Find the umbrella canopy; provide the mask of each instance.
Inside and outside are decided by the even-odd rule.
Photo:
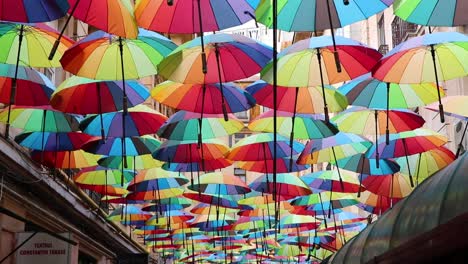
[[[98,31],[91,34],[73,45],[64,55],[60,62],[65,70],[76,75],[92,79],[107,80],[137,79],[142,77],[157,74],[157,64],[177,46],[170,40],[156,33],[140,29],[139,34],[137,39],[123,39],[102,31]],[[121,72],[124,71],[124,76]]]
[[[202,170],[209,171],[213,171],[225,168],[230,166],[234,163],[233,162],[227,159],[223,158],[219,158],[217,159],[209,160],[205,160],[197,162],[187,163],[165,163],[162,167],[164,170],[182,172],[189,172],[204,171]]]
[[[109,196],[107,195],[114,196],[118,196],[127,195],[128,191],[124,188],[119,185],[98,185],[78,184],[81,189],[89,190],[100,194],[104,196]]]
[[[83,1],[79,0],[69,0],[71,8],[69,13],[76,18],[94,27],[112,34],[126,38],[137,38],[138,30],[134,15],[134,8],[131,0],[126,0],[115,1],[107,0],[87,0]]]
[[[134,170],[142,170],[160,167],[164,164],[160,161],[155,159],[149,154],[143,154],[145,155],[131,156],[126,158],[127,169]],[[114,169],[121,169],[125,167],[124,162],[121,156],[109,156],[98,160],[99,165],[109,168]]]
[[[310,168],[310,165],[302,165],[296,163],[297,157],[293,157],[292,161],[289,157],[285,158],[279,158],[275,160],[269,160],[271,159],[260,161],[255,161],[237,162],[237,166],[245,170],[254,172],[265,173],[272,173],[273,163],[276,163],[276,171],[279,173],[286,173],[302,171]]]
[[[447,115],[463,120],[468,120],[468,111],[465,106],[466,103],[468,99],[468,96],[464,96],[458,95],[460,96],[449,96],[442,98],[442,101],[445,106],[445,110]],[[433,104],[426,106],[427,109],[434,111],[438,111],[437,106]]]
[[[127,114],[123,111],[107,113],[101,115],[92,115],[87,117],[81,121],[80,126],[81,130],[85,133],[96,136],[102,136],[101,128],[104,128],[104,137],[124,137],[141,136],[151,134],[155,134],[162,125],[167,119],[167,117],[147,106],[143,105],[139,105],[128,109]],[[125,126],[121,125],[124,121]]]
[[[258,192],[269,193],[273,193],[275,189],[277,195],[296,196],[307,195],[312,193],[311,189],[302,181],[301,177],[298,177],[292,174],[284,173],[277,173],[277,179],[276,186],[274,186],[272,174],[265,174],[259,177],[249,184],[250,188]]]
[[[90,140],[94,139],[92,136],[79,132],[24,132],[15,137],[15,141],[22,146],[35,150],[52,151],[71,151],[80,149],[82,146],[84,144]]]
[[[189,200],[183,197],[174,197],[170,198],[157,200],[157,203],[144,206],[142,209],[144,211],[150,211],[157,212],[161,210],[162,209],[163,211],[170,210],[180,210],[191,206],[192,204],[193,203]]]
[[[295,121],[293,134],[295,139],[312,139],[323,138],[335,135],[340,131],[333,125],[317,118],[319,116],[306,114],[299,114],[295,117]],[[249,123],[248,127],[251,131],[262,132],[268,132],[272,133],[274,129],[273,122],[274,124],[273,111],[269,110],[260,115]],[[278,134],[285,136],[290,136],[292,129],[292,123],[293,115],[288,112],[279,111],[277,114],[278,129],[277,127]]]
[[[78,130],[78,122],[74,117],[52,109],[50,106],[45,105],[43,106],[30,107],[12,106],[9,112],[7,108],[0,112],[0,122],[7,123],[9,113],[11,114],[10,121],[10,126],[29,131],[56,132],[69,132]]]
[[[98,165],[98,161],[101,156],[89,153],[82,150],[76,150],[72,151],[47,151],[43,152],[39,151],[33,151],[31,154],[31,158],[36,161],[50,168],[71,169],[78,169],[83,168],[94,167]]]
[[[0,3],[0,20],[5,21],[28,23],[47,22],[55,20],[60,18],[66,15],[69,5],[67,0],[46,0],[30,1],[26,0],[16,1],[2,0]]]
[[[206,160],[212,160],[222,158],[224,158],[230,149],[220,141],[216,139],[211,139],[209,140],[205,140],[200,146],[197,141],[177,141],[167,140],[152,154],[154,158],[163,161],[169,162],[184,163],[201,162],[203,167],[203,162]]]
[[[272,52],[271,48],[255,40],[239,34],[228,34],[220,33],[203,37],[204,43],[203,49],[199,45],[203,45],[201,37],[195,39],[180,46],[176,49],[159,64],[159,74],[167,79],[180,83],[201,84],[223,83],[246,78],[258,73],[271,59]],[[204,62],[203,55],[206,51],[206,57]]]
[[[18,66],[16,74],[16,82],[15,79],[15,72],[16,68],[14,65],[0,64],[0,103],[9,104],[13,103],[17,105],[26,106],[33,106],[48,105],[51,96],[55,89],[55,87],[51,81],[43,74],[31,68]],[[12,93],[14,93],[14,97],[12,98]]]
[[[359,200],[360,204],[357,206],[370,213],[371,213],[380,215],[389,209],[396,203],[402,199],[398,198],[393,198],[375,194],[369,191],[366,191],[361,194],[361,197],[357,199]]]
[[[327,84],[334,84],[353,79],[369,72],[382,56],[378,51],[367,47],[363,44],[347,38],[341,37],[337,37],[337,50],[340,59],[339,64],[341,71],[337,71],[337,68],[332,66],[336,63],[333,49],[332,38],[328,36],[321,36],[300,41],[284,50],[279,54],[278,63],[278,85],[292,87],[310,87]],[[273,79],[272,63],[270,62],[261,72],[262,79],[271,84]],[[319,74],[322,73],[322,78]]]
[[[336,161],[354,155],[366,152],[372,144],[371,142],[364,138],[354,134],[344,133],[340,132],[334,136],[322,139],[312,140],[307,143],[304,150],[298,158],[298,164],[314,164],[322,162]]]
[[[444,81],[465,76],[468,71],[468,52],[466,45],[468,38],[466,35],[454,32],[442,32],[440,33],[429,34],[414,38],[402,43],[397,46],[383,58],[379,62],[373,70],[373,76],[378,79],[386,82],[401,83],[414,83],[435,82],[438,87],[440,81]],[[441,115],[441,122],[444,122],[444,112],[440,93],[438,94],[439,104],[439,111]]]
[[[363,176],[362,184],[364,185],[367,190],[375,194],[380,195],[387,197],[394,198],[403,198],[409,195],[413,191],[407,176],[405,177],[399,173],[388,175],[381,175],[377,176],[367,175]]]
[[[127,156],[138,156],[152,153],[158,149],[161,144],[158,140],[153,137],[149,136],[145,136],[141,137],[130,137],[122,139],[123,138],[110,138],[104,143],[99,139],[92,140],[83,145],[82,149],[89,152],[101,155],[110,156],[122,156],[122,153],[125,152]],[[125,148],[123,151],[123,141],[125,141]]]
[[[192,33],[216,31],[235,26],[240,25],[252,19],[253,9],[245,0],[233,1],[226,0],[218,1],[208,0],[210,1],[191,1],[177,0],[171,1],[143,0],[138,2],[135,8],[135,15],[139,26],[158,32],[175,33]]]
[[[436,84],[428,82],[407,84],[391,83],[384,82],[374,78],[369,73],[354,79],[340,87],[338,90],[339,91],[346,96],[350,105],[360,106],[375,109],[396,109],[413,108],[430,104],[431,103],[437,101],[438,93]],[[441,96],[445,96],[445,91],[441,88],[439,88],[439,92]]]
[[[400,171],[400,165],[392,160],[386,159],[380,159],[379,162],[380,164],[378,169],[376,165],[377,163],[376,159],[367,158],[365,154],[357,154],[337,160],[335,165],[343,169],[359,173],[359,174],[378,175],[383,175],[392,174]]]
[[[359,202],[354,198],[356,197],[349,194],[338,193],[324,192],[316,193],[309,195],[296,198],[291,201],[291,205],[296,206],[309,206],[309,208],[322,214],[327,210],[331,208],[335,210],[355,205]]]
[[[250,192],[250,188],[238,177],[230,175],[223,174],[222,172],[214,172],[201,175],[202,176],[187,188],[194,191],[202,192],[206,194],[221,195],[231,195],[244,194]]]
[[[200,114],[184,111],[178,111],[167,120],[160,128],[157,133],[160,137],[172,140],[198,140],[198,134],[202,135],[203,139],[207,139],[227,136],[238,132],[244,128],[244,123],[238,119],[234,115],[230,115],[228,121],[224,121],[222,114],[204,114],[200,122]],[[202,131],[200,133],[200,127],[202,127]]]
[[[56,109],[66,113],[83,114],[95,114],[119,111],[123,109],[123,87],[122,82],[110,81],[99,81],[77,76],[73,76],[63,81],[51,97],[50,104]],[[126,91],[128,98],[128,106],[132,107],[142,103],[149,97],[149,91],[143,85],[136,81],[126,81]]]
[[[324,170],[312,173],[306,174],[300,177],[310,188],[318,190],[329,191],[341,192],[346,193],[355,193],[359,191],[360,184],[357,177],[354,173],[348,172],[343,172],[339,176],[337,171]],[[340,181],[342,181],[344,185],[340,186]]]
[[[222,84],[222,89],[220,84],[183,84],[170,81],[166,81],[156,86],[151,92],[152,98],[161,103],[177,109],[199,113],[214,114],[220,114],[224,112],[222,102],[224,99],[225,105],[225,109],[227,113],[235,113],[245,111],[251,108],[255,105],[255,100],[250,94],[231,83],[226,83]]]
[[[165,189],[176,188],[188,183],[188,179],[183,175],[172,172],[165,171],[160,168],[153,168],[146,170],[140,171],[135,177],[128,187],[128,190],[135,192],[144,192],[153,190],[160,190]]]
[[[192,200],[197,201],[208,204],[217,205],[218,207],[233,208],[233,209],[238,208],[238,205],[236,201],[232,199],[229,195],[215,195],[201,194],[194,192],[186,192],[182,195],[185,197]]]
[[[133,192],[129,193],[126,197],[126,199],[130,200],[145,201],[157,201],[162,199],[166,199],[174,197],[177,197],[183,194],[184,191],[179,187],[177,188],[173,188],[157,190],[153,190],[141,192]]]
[[[302,114],[309,114],[324,113],[324,105],[321,99],[325,91],[325,95],[329,112],[339,112],[345,109],[348,105],[346,97],[334,88],[331,86],[325,86],[323,91],[321,86],[305,87],[299,87],[298,91],[292,87],[282,86],[278,86],[277,89],[278,94],[277,107],[278,110],[292,113],[296,112]],[[269,84],[264,81],[260,80],[248,86],[246,89],[256,100],[258,104],[274,109],[273,98],[273,85]]]
[[[263,133],[261,134],[255,134],[247,137],[241,140],[233,146],[227,158],[231,160],[242,161],[256,161],[271,160],[273,157],[273,150],[274,146],[273,141],[273,133]],[[277,148],[278,152],[276,158],[285,158],[289,156],[292,148],[293,155],[296,155],[303,150],[303,146],[300,142],[293,141],[292,147],[288,138],[278,135],[277,142]]]
[[[113,170],[98,166],[83,169],[73,178],[75,182],[79,185],[114,185],[121,184],[121,181],[123,178],[123,182],[126,183],[130,182],[134,178],[134,174],[132,171],[124,170],[125,171],[119,170]]]
[[[113,221],[129,222],[134,221],[145,221],[151,218],[152,215],[150,213],[142,211],[140,207],[132,205],[128,205],[124,206],[120,206],[110,213],[107,219]]]
[[[73,42],[70,38],[63,38],[59,43],[57,51],[58,55],[52,60],[48,60],[48,53],[54,44],[55,40],[59,33],[55,30],[45,24],[18,24],[3,22],[0,25],[0,46],[4,47],[0,52],[0,63],[33,67],[60,67],[59,59],[64,54],[66,50],[72,46]]]
[[[323,0],[315,1],[309,1],[303,0],[295,1],[279,0],[277,12],[278,20],[278,29],[289,31],[318,31],[333,28],[340,28],[358,21],[366,19],[382,11],[392,4],[393,0],[380,0],[367,2],[353,1],[336,1],[338,0],[328,1]],[[256,17],[258,21],[272,28],[272,3],[268,0],[261,0],[256,10]],[[327,15],[328,4],[331,12]],[[331,16],[331,26],[329,18]]]
[[[331,119],[337,126],[340,131],[364,135],[372,135],[376,130],[378,135],[382,135],[386,133],[386,120],[388,115],[388,129],[390,133],[396,133],[413,130],[422,127],[425,121],[421,116],[411,111],[401,110],[392,110],[388,111],[380,110],[370,110],[357,107],[353,107],[337,115]]]
[[[455,155],[447,148],[442,146],[425,152],[408,156],[409,167],[407,165],[407,161],[404,157],[396,158],[395,160],[401,167],[401,173],[405,175],[414,175],[416,180],[416,184],[418,184],[427,178],[448,165],[455,160]]]
[[[468,10],[468,4],[464,1],[459,0],[457,1],[453,1],[443,4],[437,1],[422,1],[400,0],[396,0],[393,6],[394,14],[411,23],[430,26],[447,26],[449,27],[467,25],[468,23],[468,19],[463,12]]]

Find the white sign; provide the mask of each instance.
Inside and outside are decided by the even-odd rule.
[[[70,264],[70,244],[64,241],[44,233],[38,233],[34,236],[17,250],[16,255],[16,264],[32,264],[30,263],[39,264]],[[18,233],[16,247],[22,243],[34,233],[32,232],[26,232],[24,233]],[[70,239],[70,233],[61,233],[60,236]]]

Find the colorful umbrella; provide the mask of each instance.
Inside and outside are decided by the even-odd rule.
[[[80,149],[82,145],[90,140],[95,139],[91,136],[80,132],[23,132],[15,137],[15,141],[22,146],[35,150],[50,151],[71,151]]]
[[[161,167],[163,163],[155,159],[149,154],[142,155],[126,157],[127,161],[126,162],[128,169],[135,170],[141,170],[154,168]],[[98,160],[99,165],[109,168],[114,169],[120,169],[124,168],[124,164],[123,160],[121,156],[112,156],[106,157]]]
[[[99,81],[77,76],[72,76],[61,83],[52,96],[50,103],[55,109],[68,113],[81,114],[96,114],[119,111],[123,109],[123,86],[121,82],[111,81]],[[149,97],[149,93],[145,86],[136,81],[126,81],[128,101],[128,107],[132,107],[142,103]]]
[[[238,177],[224,174],[220,172],[214,172],[201,175],[198,180],[186,188],[195,191],[202,192],[206,194],[221,195],[235,195],[244,194],[250,192],[250,188]]]
[[[205,194],[201,194],[194,192],[186,192],[182,195],[185,197],[192,200],[197,201],[208,204],[214,204],[220,207],[231,208],[238,208],[238,205],[236,201],[232,199],[229,195],[217,195],[217,196]],[[207,218],[208,219],[206,215],[205,218]]]
[[[325,116],[325,120],[328,121],[328,109],[325,90],[325,84],[332,84],[350,80],[369,72],[372,68],[382,56],[379,52],[353,40],[341,37],[338,38],[338,51],[332,52],[332,39],[326,35],[321,37],[316,37],[300,41],[284,50],[279,54],[278,65],[278,85],[292,87],[312,87],[320,85],[322,89],[322,96]],[[271,83],[273,78],[272,63],[269,63],[262,71],[261,76],[266,82]],[[331,67],[331,65],[336,64],[336,68]],[[321,67],[323,62],[325,67]],[[341,59],[338,59],[338,54]]]
[[[126,199],[131,200],[147,201],[151,200],[152,201],[156,200],[172,198],[173,197],[177,197],[183,194],[184,190],[179,187],[180,188],[175,188],[163,189],[158,191],[154,190],[152,190],[141,192],[135,192],[129,193],[126,197]]]
[[[203,171],[202,164],[201,160],[200,162],[184,163],[166,163],[161,167],[164,169],[170,171],[186,172],[190,172]],[[234,163],[233,162],[227,159],[223,158],[217,158],[219,159],[207,160],[203,160],[204,170],[209,171],[213,171],[225,168],[230,166]]]
[[[408,179],[399,173],[395,174],[374,176],[370,175],[364,175],[362,183],[367,190],[375,194],[380,195],[387,197],[394,198],[403,198],[407,196],[412,192],[412,188]]]
[[[284,173],[297,172],[305,170],[311,167],[308,165],[302,165],[296,163],[297,157],[293,157],[293,159],[289,158],[279,158],[275,160],[251,161],[241,162],[237,162],[237,166],[242,169],[249,171],[257,172],[262,173],[267,173],[272,172],[273,163],[276,163],[276,171],[279,173]]]
[[[109,138],[104,144],[101,139],[96,139],[88,142],[82,146],[82,149],[89,152],[101,155],[110,156],[122,156],[122,153],[125,151],[126,156],[138,156],[152,153],[158,149],[161,144],[161,142],[153,137],[149,136],[144,136],[142,137],[129,137],[125,138],[125,150],[122,149],[124,144],[122,142],[122,138]]]
[[[442,32],[440,33],[428,34],[418,37],[413,38],[398,45],[382,59],[379,62],[373,70],[373,76],[378,79],[386,82],[401,83],[416,83],[435,82],[439,89],[439,81],[444,81],[465,76],[468,71],[468,52],[466,45],[468,38],[466,35],[454,32]],[[441,94],[438,92],[439,106],[439,110],[441,122],[445,122],[443,107],[441,100]]]
[[[465,15],[464,11],[468,10],[468,6],[466,2],[461,0],[448,2],[443,4],[437,1],[422,1],[400,0],[396,0],[393,6],[394,14],[406,21],[416,24],[432,26],[447,26],[449,27],[466,25],[468,24],[468,20]]]
[[[75,150],[73,151],[44,151],[46,152],[38,151],[33,151],[31,154],[31,158],[36,161],[41,163],[46,166],[50,168],[70,169],[81,168],[93,167],[98,165],[98,161],[101,156],[89,153],[82,150]]]
[[[121,179],[123,179],[125,184],[129,182],[134,178],[134,174],[132,171],[124,170],[125,171],[117,170],[113,170],[98,166],[94,166],[96,167],[85,168],[80,171],[73,179],[79,185],[116,185],[121,183]]]
[[[101,119],[99,115],[93,115],[89,116],[82,121],[81,120],[80,126],[81,130],[85,133],[96,136],[113,137],[124,137],[141,136],[149,134],[155,134],[162,125],[167,119],[167,117],[155,110],[144,105],[139,105],[128,109],[128,113],[124,113],[123,111],[107,113],[102,114],[102,127],[101,124]],[[104,135],[101,134],[101,127],[104,128]],[[123,130],[122,123],[126,124],[125,125]]]
[[[60,18],[66,15],[67,11],[69,7],[68,1],[64,0],[46,0],[30,1],[26,0],[16,1],[2,0],[0,3],[0,20],[4,21],[8,21],[26,23],[49,22]]]
[[[135,192],[148,192],[154,189],[157,191],[165,189],[176,188],[188,183],[188,179],[183,175],[172,172],[165,171],[160,168],[151,168],[153,169],[144,170],[139,172],[132,181],[128,187],[128,190]]]
[[[144,206],[142,209],[144,211],[156,212],[170,210],[180,210],[191,206],[192,202],[187,199],[183,197],[171,197],[173,198],[161,199],[157,200],[157,203],[149,205]]]
[[[19,66],[17,68],[16,82],[15,79],[15,74],[16,68],[14,65],[0,64],[0,103],[5,104],[14,104],[24,106],[36,106],[48,104],[51,96],[55,89],[55,87],[51,81],[44,75],[38,71],[34,70],[35,69]]]
[[[342,1],[336,0],[316,1],[312,2],[303,0],[293,1],[281,0],[273,4],[270,0],[262,0],[256,10],[256,16],[259,22],[263,23],[269,27],[276,26],[280,29],[288,31],[318,31],[327,29],[331,29],[331,35],[333,50],[337,71],[341,73],[340,60],[340,38],[335,36],[334,29],[348,25],[361,20],[364,20],[382,11],[392,4],[393,0],[379,0],[370,2],[362,3],[358,1],[352,1],[346,0]],[[271,17],[276,15],[276,25],[272,24],[275,19]]]
[[[228,136],[238,132],[244,128],[244,123],[238,119],[234,115],[230,115],[229,121],[224,121],[223,116],[219,114],[204,114],[202,119],[200,119],[200,114],[184,111],[178,111],[167,120],[160,128],[157,133],[160,137],[172,140],[199,140],[199,137],[203,137],[203,139],[210,139],[212,138]]]
[[[456,157],[450,150],[445,147],[440,147],[424,152],[408,156],[409,166],[405,166],[407,161],[404,157],[394,159],[401,167],[401,174],[408,175],[414,175],[416,179],[417,186],[421,180],[422,181],[448,165],[456,159]]]
[[[183,163],[202,162],[202,169],[203,167],[203,161],[216,159],[223,158],[229,152],[229,148],[220,141],[216,139],[212,139],[208,140],[205,140],[201,146],[196,141],[175,141],[169,140],[164,142],[159,149],[158,149],[153,153],[153,157],[159,160],[169,162]]]
[[[249,185],[250,188],[256,191],[264,193],[273,193],[278,195],[293,196],[301,196],[313,193],[308,185],[302,181],[301,177],[298,177],[292,174],[284,173],[278,173],[276,185],[273,183],[271,174],[264,174],[253,181]]]
[[[367,157],[375,157],[377,152],[381,153],[381,158],[388,158],[405,157],[407,160],[407,166],[409,166],[408,156],[411,155],[422,153],[441,146],[447,143],[447,138],[433,131],[426,129],[416,129],[416,130],[404,132],[397,134],[390,134],[390,138],[389,145],[383,144],[379,144],[376,148],[375,144],[368,152]],[[411,186],[412,188],[414,185],[411,172],[409,175]]]
[[[337,170],[323,170],[325,171],[320,171],[303,175],[300,177],[310,188],[318,190],[329,191],[341,192],[346,193],[355,193],[359,191],[360,185],[359,181],[354,173],[346,172],[342,172],[339,177]],[[339,182],[342,181],[343,185],[341,187]]]
[[[121,206],[112,211],[107,218],[108,220],[115,221],[119,221],[124,223],[125,225],[127,222],[138,221],[146,221],[151,218],[152,215],[150,213],[142,211],[140,207],[132,205],[124,205],[126,206]]]
[[[364,191],[359,199],[360,204],[358,205],[357,206],[368,212],[380,215],[392,207],[397,202],[401,200],[402,199],[387,197],[375,194],[369,191]]]

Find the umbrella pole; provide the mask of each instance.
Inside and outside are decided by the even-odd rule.
[[[266,201],[267,213],[269,217],[270,215],[269,204],[268,199],[268,195],[264,198],[266,198]],[[270,217],[268,219],[269,227],[271,230],[272,226]],[[262,191],[262,195],[263,197],[263,193]]]
[[[41,135],[41,164],[42,164],[44,160],[45,136],[45,130],[46,120],[47,110],[43,110],[42,124],[41,127],[42,132]],[[56,134],[55,133],[56,141],[58,135]]]
[[[321,195],[320,191],[319,194],[318,192],[320,202],[322,209],[322,210],[324,214],[324,216],[325,214],[326,216],[325,211],[322,198]],[[325,228],[328,228],[327,221],[326,222],[326,217],[324,217],[324,220]]]
[[[317,57],[319,65],[320,81],[321,79],[322,94],[324,105],[325,122],[329,123],[329,119],[328,106],[327,104],[325,91],[323,74],[322,65],[322,59],[320,51],[321,50],[317,48]]]
[[[415,187],[414,186],[413,180],[410,168],[409,160],[408,156],[408,152],[406,142],[407,141],[403,138],[402,140],[404,148],[405,154],[407,165],[408,171],[411,187]]]
[[[340,186],[343,192],[344,190],[344,184],[342,179],[340,169],[338,165],[337,167],[338,162],[337,161],[336,153],[335,152],[334,147],[331,147],[334,158],[335,163],[337,172],[339,177],[340,185]],[[333,186],[333,184],[330,185]]]
[[[122,81],[123,89],[123,107],[122,128],[122,157],[124,164],[124,168],[127,168],[126,151],[126,144],[125,140],[126,134],[126,129],[125,120],[128,113],[128,100],[126,91],[125,72],[124,68],[123,51],[123,44],[122,39],[123,38],[119,37],[120,62],[121,62]]]
[[[297,105],[299,89],[299,87],[296,87],[295,90],[294,113],[293,111],[292,121],[292,125],[290,139],[290,148],[291,146],[290,155],[289,170],[292,171],[293,163],[293,146],[295,122],[296,117]]]
[[[201,46],[202,52],[201,56],[202,60],[202,71],[205,75],[207,72],[207,60],[205,51],[204,40],[204,35],[202,19],[201,8],[201,0],[197,0],[198,13],[198,17],[200,30]]]
[[[461,150],[463,146],[463,144],[462,143],[465,137],[466,133],[468,129],[468,121],[467,119],[465,126],[465,128],[459,143],[457,149],[456,153],[455,158],[458,158],[460,154]]]
[[[445,122],[445,118],[443,106],[441,99],[440,88],[439,83],[437,70],[436,59],[435,49],[433,44],[431,44],[430,47],[431,54],[432,58],[434,71],[435,77],[435,81],[437,88],[438,97],[439,105],[439,110],[441,124]],[[429,29],[429,31],[432,35],[432,30],[430,26]]]
[[[419,157],[418,162],[416,173],[416,186],[420,185],[419,184],[419,178],[420,166],[422,155],[422,153],[419,153]]]
[[[361,196],[362,186],[362,179],[363,173],[365,162],[365,157],[363,153],[361,156],[361,166],[359,180],[359,188],[357,196],[359,198]]]
[[[389,110],[390,92],[390,83],[387,83],[387,89],[386,98],[387,96],[386,105],[386,145],[389,145],[389,126]]]
[[[11,106],[14,104],[16,95],[17,81],[18,70],[20,59],[20,58],[22,43],[24,35],[24,26],[25,25],[21,24],[18,38],[18,47],[17,58],[15,68],[15,74],[12,83],[12,85],[10,93],[10,102],[8,106],[7,123],[6,122],[5,134],[5,138],[8,139],[9,135],[10,122],[11,110]]]
[[[198,148],[201,148],[202,146],[202,127],[204,111],[205,102],[206,86],[204,83],[202,86],[202,107],[200,115],[199,124],[198,144]]]
[[[375,127],[375,137],[376,155],[376,168],[378,168],[380,167],[379,156],[378,139],[378,110],[376,110],[374,111]],[[387,114],[387,122],[388,120],[388,112]]]
[[[331,1],[327,0],[327,9],[329,22],[330,28],[333,44],[334,51],[333,51],[336,67],[338,73],[341,73],[342,71],[339,55],[338,51],[337,50],[333,25],[331,14],[330,2]]]
[[[67,28],[70,21],[80,2],[80,0],[76,0],[75,4],[71,10],[67,19],[61,31],[52,48],[49,54],[48,58],[49,60],[53,60],[54,57],[60,43],[60,41],[64,34],[66,29]]]
[[[274,184],[273,188],[274,198],[276,198],[277,194],[276,190],[277,176],[277,166],[276,162],[277,154],[277,112],[278,108],[277,103],[277,88],[278,80],[277,71],[278,63],[277,59],[278,55],[277,50],[277,41],[278,27],[277,23],[278,17],[277,18],[278,10],[278,0],[272,0],[272,8],[273,16],[272,14],[273,38],[273,54],[272,58],[273,62],[273,116],[273,126],[274,126],[273,130],[274,138],[273,142],[274,146],[273,153],[273,180]],[[275,217],[275,222],[279,222],[279,218]],[[277,239],[277,232],[275,232],[275,239]],[[279,210],[280,209],[275,207],[275,211]],[[276,211],[274,216],[278,215]],[[276,207],[276,202],[274,206]]]
[[[102,109],[102,104],[101,87],[100,82],[97,82],[96,87],[97,87],[98,101],[98,110],[100,118],[101,132],[101,139],[104,144],[106,140],[105,136],[103,122]]]
[[[262,147],[264,155],[264,160],[266,176],[266,192],[269,193],[270,193],[270,187],[268,173],[268,166],[266,154],[266,144],[264,141],[262,144]],[[273,193],[273,200],[276,200],[276,193]],[[274,162],[273,162],[274,164],[276,163]],[[275,209],[276,211],[276,206]]]
[[[394,189],[394,173],[392,173],[391,180],[391,189],[390,198],[391,204],[390,208],[394,207],[393,206],[392,199],[393,201]]]
[[[216,43],[214,44],[215,48],[215,52],[217,65],[218,75],[220,90],[221,94],[222,108],[224,119],[227,122],[229,120],[227,112],[225,100],[224,95],[224,89],[222,79],[221,71],[220,52],[217,44]]]

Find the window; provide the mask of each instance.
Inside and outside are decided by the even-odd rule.
[[[80,251],[79,250],[78,263],[79,264],[97,264],[97,260],[92,257]]]
[[[416,33],[418,26],[414,24],[407,22],[396,16],[393,21],[392,24],[392,35],[393,45],[394,47],[406,40],[411,36],[416,34]]]
[[[379,46],[384,45],[386,45],[385,30],[385,18],[383,13],[378,22],[378,28]]]
[[[249,116],[248,117],[248,113],[247,111],[244,111],[240,112],[234,113],[235,116],[241,120],[248,120]]]

